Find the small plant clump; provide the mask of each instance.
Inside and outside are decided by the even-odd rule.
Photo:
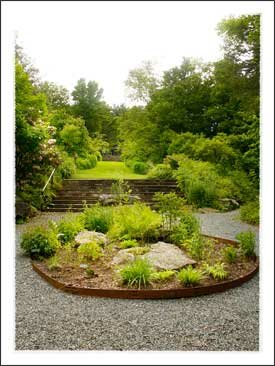
[[[175,271],[171,270],[166,270],[158,272],[153,272],[151,276],[151,279],[154,283],[154,281],[159,282],[165,282],[169,280],[173,277],[175,276]]]
[[[149,252],[150,248],[145,246],[146,247],[134,247],[129,249],[129,252],[135,255],[135,256],[142,255],[148,252]]]
[[[138,258],[136,260],[129,264],[123,267],[119,272],[122,282],[130,287],[137,287],[140,289],[142,285],[143,286],[145,287],[149,284],[152,272],[152,269],[148,261]]]
[[[77,251],[80,257],[84,259],[91,260],[96,260],[102,256],[103,254],[101,247],[95,242],[91,242],[89,243],[85,243],[78,247]]]
[[[84,229],[83,221],[82,220],[81,216],[79,216],[75,217],[75,216],[71,214],[67,214],[62,220],[57,223],[57,225],[58,237],[62,245],[63,244],[64,244],[72,241],[78,233]]]
[[[250,202],[240,207],[240,216],[241,220],[253,225],[258,225],[259,223],[259,210],[260,212],[259,204],[259,200],[255,200],[257,201]]]
[[[56,255],[48,259],[47,263],[48,267],[49,270],[52,271],[59,270],[63,267],[60,264],[59,259]]]
[[[231,263],[232,263],[236,262],[238,253],[237,254],[237,249],[232,246],[227,246],[223,251],[223,255],[226,262]]]
[[[21,247],[27,255],[28,255],[33,259],[47,258],[53,256],[58,248],[61,246],[58,240],[55,232],[51,230],[48,230],[42,226],[38,226],[23,234],[21,244],[20,242]]]
[[[125,240],[121,241],[119,245],[121,249],[124,249],[136,247],[139,245],[137,241],[134,239],[132,240]]]
[[[236,235],[236,239],[239,240],[240,244],[240,248],[242,253],[245,257],[251,257],[255,255],[255,243],[256,245],[255,235],[252,231],[248,231],[246,232],[241,232]]]
[[[89,230],[90,231],[97,231],[102,233],[106,233],[109,229],[112,224],[113,220],[113,211],[111,207],[104,207],[97,204],[91,207],[87,208],[85,208],[83,215],[84,219],[84,223],[85,229]]]
[[[210,266],[209,264],[205,264],[204,266],[204,270],[206,274],[211,276],[213,279],[218,280],[222,280],[228,277],[228,273],[224,268],[224,263],[217,263],[214,265]]]
[[[194,269],[191,265],[186,268],[184,268],[180,271],[178,273],[177,277],[182,284],[186,286],[193,286],[199,283],[203,277],[201,271]]]

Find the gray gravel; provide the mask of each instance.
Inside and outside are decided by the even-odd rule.
[[[193,298],[188,298],[165,300],[130,300],[84,297],[64,293],[52,287],[31,269],[29,259],[22,255],[21,250],[17,244],[16,271],[16,350],[168,350],[189,351],[193,350],[222,351],[257,351],[259,347],[259,280],[258,275],[240,287],[222,293]],[[202,224],[202,231],[207,234],[233,238],[237,232],[249,229],[258,232],[257,228],[242,223],[236,219],[238,211],[227,213],[218,213],[198,214]],[[51,218],[58,219],[63,214],[48,214],[44,213],[27,224],[16,226],[18,244],[20,235],[29,226],[44,222]]]

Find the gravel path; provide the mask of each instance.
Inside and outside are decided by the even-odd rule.
[[[258,275],[240,287],[222,293],[193,298],[188,298],[165,300],[131,300],[83,297],[64,293],[52,287],[31,269],[29,259],[23,256],[18,244],[17,246],[16,271],[16,350],[168,350],[189,351],[193,350],[216,351],[257,351],[259,347],[259,280]],[[237,220],[238,211],[227,213],[216,213],[198,214],[202,225],[202,231],[206,234],[233,238],[237,232],[249,229],[258,232],[257,228],[244,224]],[[21,234],[28,226],[44,222],[50,218],[59,219],[63,214],[48,214],[44,213],[27,224],[16,226],[18,243]]]

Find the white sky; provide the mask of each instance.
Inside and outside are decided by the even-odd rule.
[[[219,21],[228,16],[257,12],[257,4],[236,2],[15,2],[8,7],[13,11],[14,29],[18,31],[18,38],[19,42],[40,72],[42,79],[54,82],[64,86],[71,91],[75,85],[78,79],[95,80],[104,90],[103,97],[109,105],[127,103],[124,82],[127,78],[129,70],[139,66],[143,60],[151,60],[156,63],[156,69],[160,72],[180,64],[183,56],[199,57],[206,61],[212,61],[222,56],[221,49],[221,40],[215,29]]]

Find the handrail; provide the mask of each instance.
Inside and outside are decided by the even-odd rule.
[[[43,193],[44,191],[45,190],[53,175],[56,169],[55,167],[53,170],[54,171],[52,171],[50,176],[42,190]]]

